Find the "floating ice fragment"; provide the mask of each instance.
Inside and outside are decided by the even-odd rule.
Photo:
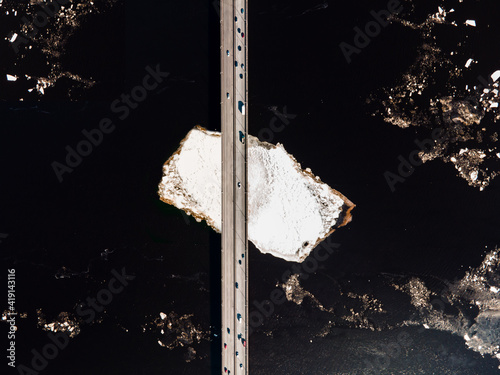
[[[476,21],[474,20],[466,20],[465,24],[471,26],[476,27]]]
[[[494,72],[491,76],[491,77],[494,83],[495,82],[500,78],[500,70],[498,70]]]
[[[471,58],[469,58],[465,65],[466,68],[468,68],[474,60]]]
[[[8,81],[17,81],[18,77],[13,75],[7,74],[6,77]]]
[[[248,238],[261,251],[289,261],[302,262],[318,244],[337,228],[347,224],[351,219],[351,212],[355,205],[339,192],[331,188],[308,170],[303,170],[293,156],[287,153],[281,144],[273,145],[249,135],[247,141],[248,149]],[[159,185],[159,194],[161,200],[189,213],[198,219],[202,219],[217,232],[221,232],[221,136],[219,132],[213,132],[198,126],[191,130],[181,143],[179,148],[163,166],[163,177]]]

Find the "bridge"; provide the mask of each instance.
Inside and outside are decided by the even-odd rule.
[[[248,122],[247,105],[248,101],[247,54],[247,0],[221,0],[221,27],[220,31],[221,41],[221,114],[222,140],[222,252],[221,256],[222,282],[222,374],[248,374],[248,264],[247,213],[247,134]]]

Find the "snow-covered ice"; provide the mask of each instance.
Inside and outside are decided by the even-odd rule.
[[[324,183],[308,169],[302,170],[300,165],[292,155],[288,154],[281,144],[273,145],[248,135],[248,238],[262,252],[290,261],[302,262],[317,245],[337,228],[346,224],[351,220],[351,211],[355,205],[344,196]],[[163,176],[159,186],[160,199],[192,215],[199,221],[204,220],[217,232],[221,232],[221,137],[219,132],[213,132],[198,126],[189,132],[181,143],[179,148],[163,166]]]

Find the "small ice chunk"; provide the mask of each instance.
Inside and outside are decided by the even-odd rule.
[[[468,68],[474,60],[471,58],[469,58],[465,65],[466,68]]]
[[[13,43],[11,42],[13,42],[17,39],[18,35],[17,33],[14,33],[10,39],[9,38],[9,42]]]
[[[430,329],[430,326],[424,323],[423,326],[425,329]]]
[[[493,286],[490,287],[490,291],[492,291],[494,293],[498,293],[500,289],[497,288]]]
[[[494,72],[491,76],[491,77],[494,83],[495,82],[500,78],[500,70],[498,70]]]
[[[490,108],[497,108],[499,107],[499,103],[497,102],[491,102],[490,104]]]
[[[476,27],[476,21],[474,20],[466,20],[465,24],[471,26]]]
[[[18,77],[14,75],[7,74],[6,77],[8,81],[17,81]]]
[[[163,321],[167,316],[165,313],[161,312],[160,311],[160,316]]]
[[[464,338],[466,341],[470,341],[470,338],[467,333],[466,335],[465,333]]]

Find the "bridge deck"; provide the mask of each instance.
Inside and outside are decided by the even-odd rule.
[[[248,290],[247,219],[247,91],[247,0],[221,0],[221,105],[222,127],[222,369],[224,374],[248,374],[248,309],[247,294]]]

